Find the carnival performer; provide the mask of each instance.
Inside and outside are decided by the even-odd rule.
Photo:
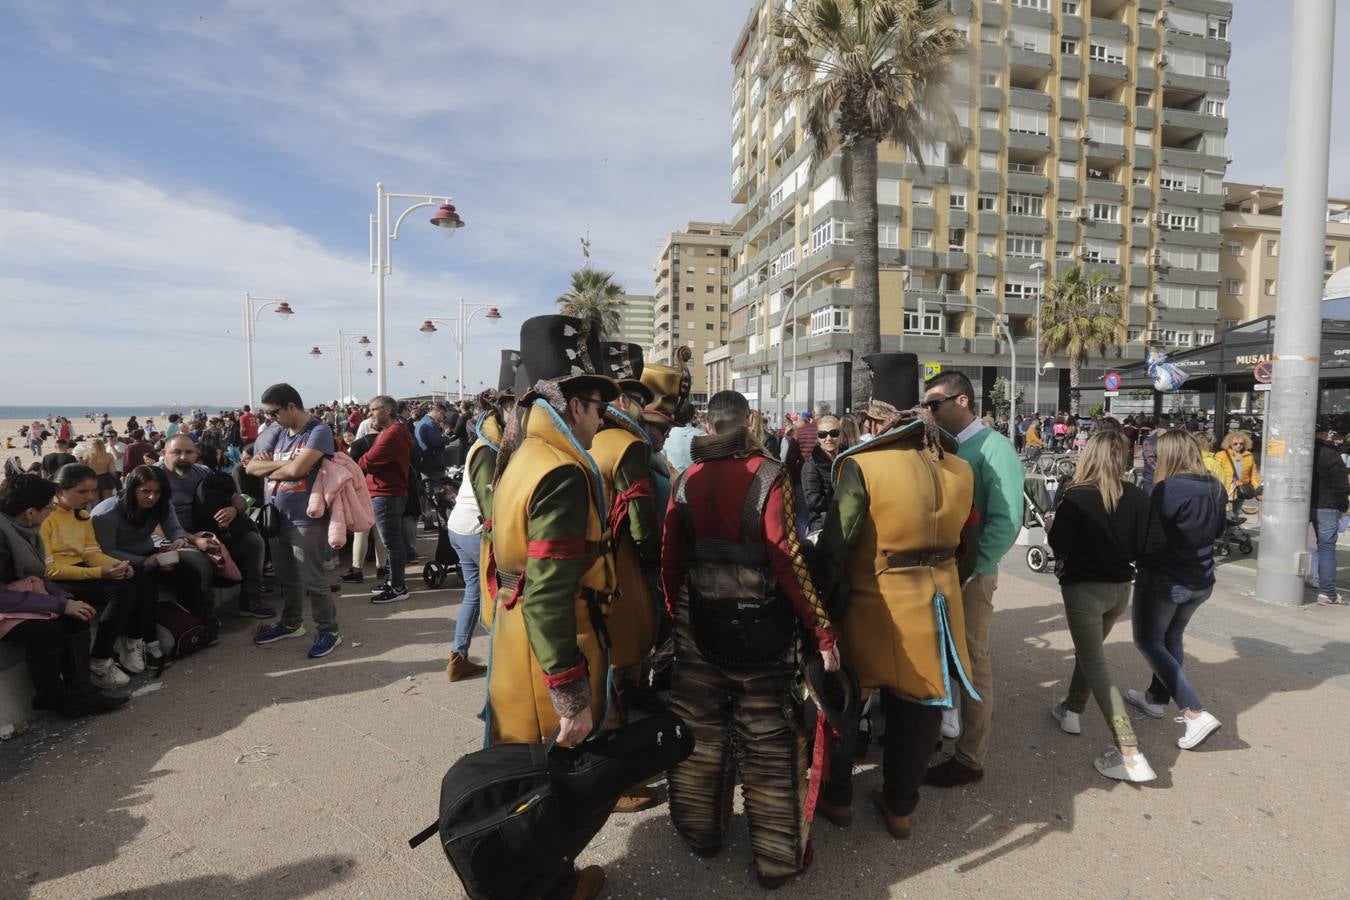
[[[864,357],[873,372],[873,396],[862,414],[864,442],[841,453],[834,464],[835,494],[816,548],[821,581],[832,586],[829,608],[837,619],[843,660],[855,670],[861,689],[880,688],[886,726],[883,742],[883,787],[873,790],[871,798],[894,839],[908,838],[926,764],[938,740],[943,708],[951,708],[962,683],[973,699],[979,699],[971,684],[956,554],[973,506],[973,478],[970,465],[956,456],[956,443],[918,404],[918,358],[912,353],[881,353]],[[852,822],[852,769],[855,732],[847,731],[831,747],[830,770],[816,809],[819,815],[842,828]]]
[[[669,772],[671,818],[678,833],[699,856],[716,856],[725,842],[736,770],[740,773],[757,878],[765,889],[777,888],[810,866],[807,801],[808,730],[789,715],[788,685],[803,656],[799,626],[805,630],[807,648],[819,650],[829,671],[839,669],[834,635],[806,568],[796,533],[793,494],[783,468],[749,437],[750,408],[744,395],[727,390],[713,395],[708,408],[709,435],[693,440],[692,463],[677,480],[664,525],[662,568],[667,608],[675,623],[675,658],[670,706],[692,729],[697,743],[692,755]]]

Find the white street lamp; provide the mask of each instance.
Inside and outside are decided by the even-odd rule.
[[[387,394],[385,334],[385,277],[392,270],[390,258],[391,242],[397,240],[400,226],[409,214],[418,208],[438,206],[437,212],[429,221],[448,238],[465,225],[449,197],[387,192],[381,183],[377,183],[377,213],[370,217],[370,265],[372,273],[376,274],[377,306],[377,393]],[[398,215],[390,229],[391,214],[390,201],[394,199],[415,201]]]
[[[248,400],[250,406],[256,407],[257,403],[254,384],[253,344],[255,337],[257,319],[261,312],[270,307],[275,307],[275,312],[285,319],[293,315],[294,311],[286,300],[279,298],[268,298],[254,297],[247,291],[244,298],[244,338],[246,345]]]
[[[1033,415],[1039,415],[1039,390],[1042,367],[1040,362],[1042,321],[1041,316],[1043,273],[1047,270],[1047,265],[1043,260],[1039,260],[1030,266],[1031,270],[1037,273],[1036,311],[1035,354],[1035,376],[1033,396]],[[1054,364],[1050,363],[1047,368]]]
[[[467,342],[469,326],[474,316],[481,312],[487,320],[496,321],[503,319],[497,306],[490,304],[468,303],[461,297],[459,303],[460,311],[458,317],[432,317],[425,319],[418,330],[423,334],[429,337],[438,331],[435,323],[440,323],[449,327],[456,345],[458,374],[458,391],[460,400],[464,400],[464,349]]]

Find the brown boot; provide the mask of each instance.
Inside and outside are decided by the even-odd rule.
[[[656,791],[644,786],[636,786],[627,790],[619,798],[614,807],[613,812],[617,814],[633,813],[651,808],[657,805],[660,799]]]
[[[481,675],[486,672],[486,667],[472,662],[468,657],[452,652],[446,669],[448,680],[452,682]]]
[[[903,816],[894,814],[887,805],[882,787],[872,789],[871,797],[874,804],[882,814],[886,828],[893,838],[900,840],[908,839],[911,833],[912,825],[912,816],[908,815]]]
[[[592,865],[584,868],[578,873],[578,879],[572,895],[572,900],[592,900],[600,894],[605,884],[606,878],[604,870],[600,866]]]
[[[840,828],[849,828],[853,820],[853,811],[851,805],[837,805],[827,802],[823,796],[817,798],[816,815],[821,818]]]

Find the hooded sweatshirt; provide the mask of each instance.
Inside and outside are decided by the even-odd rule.
[[[1214,585],[1213,543],[1226,527],[1225,506],[1226,492],[1216,479],[1208,475],[1181,474],[1172,476],[1154,485],[1151,497],[1150,520],[1144,555],[1139,565],[1141,574],[1168,580],[1192,589],[1200,590]]]

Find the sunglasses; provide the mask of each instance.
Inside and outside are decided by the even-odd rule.
[[[818,438],[837,438],[841,436],[842,432],[838,429],[832,430],[824,430],[818,431]]]
[[[932,413],[936,414],[941,406],[945,403],[956,399],[959,395],[950,395],[941,398],[937,398],[923,401],[923,405],[927,407]]]

